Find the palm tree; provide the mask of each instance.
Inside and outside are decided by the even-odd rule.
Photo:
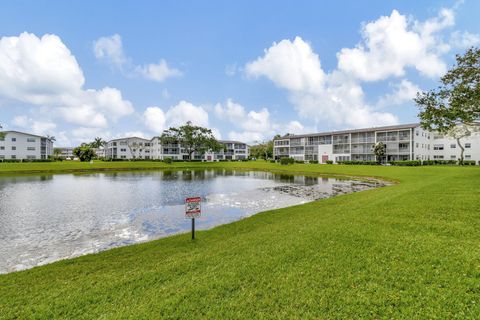
[[[90,144],[92,148],[96,148],[97,149],[105,145],[106,143],[107,142],[100,137],[96,137],[92,143]]]
[[[46,137],[47,139],[53,142],[57,140],[56,139],[54,136],[51,136],[47,134]]]
[[[3,138],[4,138],[5,134],[6,133],[0,132],[0,139]],[[0,125],[0,129],[2,129],[3,128],[1,124]]]

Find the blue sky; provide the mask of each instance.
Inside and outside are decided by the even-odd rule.
[[[277,133],[297,133],[414,122],[418,111],[411,99],[417,91],[435,87],[441,74],[453,63],[454,55],[480,42],[480,25],[476,20],[480,2],[468,0],[464,2],[442,1],[340,1],[324,3],[317,1],[160,1],[13,1],[0,3],[0,122],[5,128],[57,136],[57,145],[75,145],[99,135],[107,139],[128,135],[155,136],[170,126],[176,126],[188,120],[213,129],[216,135],[224,139],[236,139],[250,142],[267,139]]]

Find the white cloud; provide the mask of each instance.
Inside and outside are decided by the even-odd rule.
[[[68,122],[85,126],[106,127],[109,119],[114,121],[120,117],[133,113],[132,103],[123,99],[121,92],[117,89],[107,87],[100,90],[88,89],[83,88],[85,80],[83,73],[75,58],[58,36],[46,34],[40,38],[30,33],[23,33],[16,37],[1,37],[0,42],[0,96],[34,105],[48,108],[51,117],[59,116]]]
[[[306,128],[298,121],[290,121],[285,127],[284,132],[286,133],[297,134],[301,134],[306,132]]]
[[[442,41],[438,33],[444,29],[454,24],[454,12],[450,9],[442,9],[438,17],[423,22],[411,21],[404,15],[400,14],[397,10],[393,10],[390,16],[383,16],[375,21],[366,24],[362,29],[362,35],[363,41],[354,48],[343,48],[337,55],[339,69],[364,81],[373,81],[382,80],[392,76],[398,77],[404,76],[406,67],[413,67],[423,74],[430,77],[438,77],[446,72],[446,65],[439,56],[449,50],[449,46]]]
[[[238,72],[242,70],[237,66],[237,63],[235,63],[233,64],[227,65],[225,68],[225,74],[230,77],[232,77],[236,75],[237,73]]]
[[[147,129],[157,134],[161,134],[165,129],[165,125],[166,119],[165,114],[161,108],[157,107],[148,107],[145,111],[143,115],[144,122]]]
[[[298,121],[292,121],[286,124],[282,124],[272,121],[269,110],[266,108],[262,108],[256,111],[254,110],[246,111],[245,107],[235,102],[231,99],[228,99],[224,104],[218,103],[214,106],[214,112],[217,117],[232,124],[234,130],[229,131],[228,135],[229,139],[243,141],[249,143],[271,139],[275,134],[280,132],[285,133],[303,133],[307,129]]]
[[[318,122],[327,122],[340,126],[355,127],[377,125],[394,124],[398,121],[396,117],[389,113],[376,112],[364,102],[364,94],[362,88],[354,79],[342,72],[336,71],[326,74],[322,69],[318,55],[314,52],[309,44],[297,36],[294,41],[286,40],[273,44],[269,49],[265,50],[265,55],[252,62],[248,63],[246,67],[247,74],[251,76],[265,76],[278,86],[288,91],[290,100],[298,111],[300,116]]]
[[[201,106],[196,106],[191,103],[181,100],[177,105],[170,107],[166,113],[166,123],[170,126],[176,127],[184,124],[188,121],[191,121],[193,124],[204,127],[209,127],[209,117],[207,111]]]
[[[259,132],[254,132],[246,131],[242,132],[233,131],[229,132],[228,137],[230,140],[239,141],[247,143],[256,143],[265,140],[265,135]]]
[[[209,117],[207,112],[203,106],[196,106],[191,103],[182,100],[177,104],[169,108],[166,112],[159,107],[152,106],[146,109],[143,114],[143,121],[148,130],[156,134],[161,134],[166,129],[170,127],[177,127],[183,125],[188,121],[190,121],[195,125],[205,127],[209,127]],[[216,134],[219,134],[218,129]]]
[[[170,67],[164,59],[162,59],[156,64],[154,63],[142,65],[132,66],[129,59],[124,53],[121,36],[115,33],[113,36],[101,37],[93,42],[93,51],[96,58],[106,62],[115,67],[123,70],[126,65],[129,68],[128,73],[132,75],[139,75],[146,79],[159,82],[163,82],[168,78],[178,77],[182,75],[180,70]]]
[[[450,42],[453,46],[457,48],[464,49],[480,44],[480,35],[471,33],[466,31],[464,32],[456,31],[451,34]]]
[[[122,40],[119,34],[115,34],[108,37],[101,37],[93,42],[95,58],[106,61],[116,67],[121,68],[127,61],[123,51]]]
[[[182,75],[181,71],[177,69],[169,67],[166,61],[162,59],[158,64],[149,64],[141,66],[137,66],[135,69],[135,72],[140,75],[147,79],[159,82],[164,82],[167,78],[178,77]]]
[[[313,52],[309,44],[305,42],[302,38],[296,37],[293,42],[289,40],[283,40],[278,43],[274,43],[270,48],[266,49],[263,56],[254,61],[247,64],[245,68],[248,75],[257,77],[264,76],[268,78],[278,86],[293,91],[311,91],[315,90],[323,84],[325,75],[320,65],[320,61],[318,55]]]
[[[257,111],[252,110],[247,112],[243,106],[235,102],[231,99],[228,99],[224,105],[217,103],[214,107],[215,115],[220,119],[229,121],[239,131],[233,130],[229,132],[228,137],[233,140],[239,140],[247,142],[252,142],[258,140],[264,140],[265,138],[273,133],[273,128],[270,119],[270,114],[267,108],[263,108]]]
[[[393,92],[385,95],[380,98],[377,104],[378,107],[384,107],[394,105],[400,105],[406,102],[412,101],[412,100],[421,89],[416,85],[406,79],[402,79],[400,83],[393,85]]]
[[[148,135],[141,131],[129,131],[124,134],[123,137],[137,137],[145,139],[151,139],[151,136]]]
[[[17,127],[27,129],[31,132],[38,135],[53,135],[55,129],[56,129],[57,125],[53,122],[46,120],[37,120],[30,118],[26,116],[17,116],[12,119],[12,124]]]

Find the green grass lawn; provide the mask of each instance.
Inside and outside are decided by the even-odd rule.
[[[91,168],[189,167],[196,166],[243,168],[324,174],[338,174],[382,177],[400,182],[392,186],[336,197],[299,206],[264,212],[247,219],[198,233],[196,242],[189,241],[189,233],[85,256],[23,271],[0,276],[0,318],[75,319],[121,318],[152,319],[174,318],[191,319],[333,318],[340,319],[358,318],[479,319],[480,313],[480,167],[391,167],[324,165],[299,165],[284,166],[262,162],[199,164],[139,163],[96,163],[92,165],[78,163],[46,164],[0,164],[3,173],[33,170],[67,170]]]

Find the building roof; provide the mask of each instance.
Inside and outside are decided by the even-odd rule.
[[[241,144],[246,144],[246,143],[238,141],[226,140],[218,140],[219,143],[226,143]]]
[[[148,139],[134,136],[132,137],[128,137],[113,139],[108,141],[107,144],[108,142],[117,141],[123,140],[134,139],[138,139],[146,141],[150,141],[153,139]]]
[[[47,139],[51,141],[51,140],[44,136],[42,136],[34,134],[23,132],[18,131],[14,130],[7,130],[3,131],[0,131],[0,132],[5,133],[5,134],[10,132],[13,133],[17,133],[33,136],[41,138],[43,138]]]
[[[354,129],[338,131],[322,132],[309,134],[291,135],[285,135],[281,137],[273,140],[278,140],[290,138],[300,138],[317,136],[321,136],[337,134],[358,133],[364,132],[379,131],[400,130],[405,129],[409,129],[417,127],[421,124],[418,123],[413,123],[409,124],[397,125],[390,126],[372,127],[368,128]]]

